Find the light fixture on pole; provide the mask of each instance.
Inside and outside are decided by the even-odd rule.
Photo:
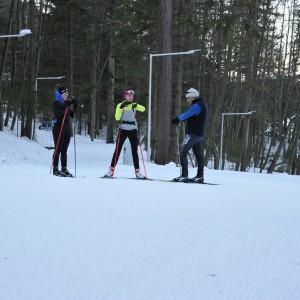
[[[224,116],[233,115],[244,115],[249,116],[256,112],[255,110],[253,111],[242,113],[222,113],[221,128],[221,133],[220,150],[219,165],[219,169],[222,169],[222,161],[223,145],[223,134],[224,120]]]
[[[55,77],[37,77],[35,83],[35,91],[37,94],[37,81],[40,80],[52,80],[65,78],[65,76],[59,76]]]
[[[35,137],[35,126],[36,122],[37,106],[37,84],[38,80],[51,80],[62,79],[66,77],[64,76],[57,76],[55,77],[37,77],[35,81],[35,110],[34,126],[33,129],[34,127],[33,136],[33,140]]]
[[[23,29],[21,30],[20,30],[19,34],[9,35],[0,35],[0,38],[5,38],[18,37],[22,37],[29,34],[33,34],[32,33],[30,29]]]
[[[154,57],[165,56],[184,55],[189,55],[202,50],[200,49],[194,49],[196,50],[191,50],[183,52],[167,53],[150,54],[149,65],[149,82],[148,101],[148,122],[147,141],[147,161],[150,162],[151,142],[151,113],[152,87],[152,58]]]

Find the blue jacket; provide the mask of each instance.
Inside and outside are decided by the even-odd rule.
[[[199,136],[204,137],[206,128],[206,124],[208,115],[208,107],[206,103],[202,98],[198,98],[193,101],[189,110],[182,114],[178,115],[178,119],[181,121],[187,120],[186,129],[186,134],[191,134]]]

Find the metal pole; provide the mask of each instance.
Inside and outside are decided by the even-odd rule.
[[[227,116],[230,115],[249,115],[249,116],[256,112],[255,110],[253,111],[252,111],[244,113],[222,113],[221,129],[221,133],[220,150],[219,165],[219,169],[222,169],[222,160],[223,144],[223,132],[224,120],[224,116],[227,115]]]
[[[150,162],[151,148],[151,101],[151,96],[152,90],[151,92],[152,78],[152,57],[154,56],[156,57],[161,56],[165,56],[184,55],[188,55],[193,54],[198,51],[201,51],[201,49],[194,49],[196,50],[191,50],[182,52],[166,53],[150,54],[149,67],[149,92],[148,99],[148,124],[147,143],[147,161]]]
[[[37,90],[38,80],[44,80],[61,79],[66,77],[64,76],[58,76],[54,77],[36,77],[35,84],[35,102],[34,119],[34,124],[32,140],[36,140],[36,125],[37,107],[38,99]],[[24,34],[28,34],[30,33],[26,33]]]
[[[220,150],[219,166],[219,169],[222,169],[222,159],[223,143],[223,131],[224,117],[224,113],[222,113],[221,129],[221,135]]]
[[[152,54],[150,54],[149,67],[149,82],[148,101],[148,124],[147,143],[147,161],[150,162],[151,148],[151,100],[152,88],[151,90],[152,82]]]
[[[37,141],[36,138],[36,124],[37,108],[37,79],[36,77],[35,84],[35,101],[34,116],[34,122],[33,131],[33,135],[32,139],[36,141]]]
[[[75,125],[76,121],[75,119],[76,117],[75,112],[75,108],[74,111],[74,115],[73,126],[73,130],[74,146],[74,152],[75,168],[75,179],[76,177],[76,170],[77,170],[76,166],[77,162],[76,155],[76,130]]]
[[[19,137],[19,111],[17,114],[17,137]]]

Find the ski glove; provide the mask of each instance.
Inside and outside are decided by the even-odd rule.
[[[72,103],[72,101],[68,99],[68,101],[67,99],[64,103],[66,107],[71,105]]]
[[[130,104],[129,102],[125,101],[120,105],[121,110],[122,109]]]
[[[180,120],[179,121],[178,116],[176,116],[176,117],[172,119],[172,125],[176,125],[177,126],[178,125]]]

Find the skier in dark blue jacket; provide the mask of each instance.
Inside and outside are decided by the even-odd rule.
[[[173,181],[180,182],[190,182],[204,183],[204,155],[203,150],[202,143],[205,133],[206,125],[208,114],[208,108],[206,103],[203,99],[199,97],[199,93],[196,89],[192,88],[187,91],[186,97],[188,101],[192,106],[185,112],[172,119],[172,125],[178,125],[180,121],[186,120],[186,136],[180,148],[180,161],[182,169],[182,174],[178,177],[173,179]],[[196,158],[198,167],[197,174],[194,178],[188,179],[188,161],[187,156],[190,149],[192,149]]]

